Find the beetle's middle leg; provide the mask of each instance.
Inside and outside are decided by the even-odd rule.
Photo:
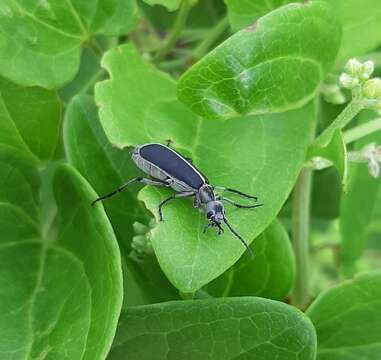
[[[245,208],[247,209],[259,207],[263,206],[263,204],[247,205],[245,205],[239,204],[232,200],[224,197],[219,196],[219,197],[216,198],[219,200],[224,201],[238,208]]]
[[[189,197],[193,196],[196,194],[193,192],[180,192],[182,193],[177,193],[173,194],[169,197],[165,199],[159,204],[158,209],[159,217],[159,221],[163,221],[162,211],[162,207],[170,201],[176,199],[176,198]]]
[[[222,191],[225,191],[237,194],[241,196],[246,198],[253,199],[255,201],[257,201],[257,197],[252,195],[247,194],[235,189],[223,187],[221,186],[214,186],[214,189]]]
[[[123,191],[130,185],[136,182],[139,182],[146,185],[159,186],[170,186],[170,184],[163,181],[159,181],[153,180],[146,178],[141,177],[137,177],[128,181],[124,184],[115,190],[94,200],[90,205],[94,206],[96,202],[109,198]]]

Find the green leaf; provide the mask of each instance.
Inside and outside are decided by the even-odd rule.
[[[236,31],[253,24],[257,19],[276,9],[281,6],[294,2],[303,2],[296,0],[250,0],[246,1],[238,0],[225,0],[228,10],[229,20],[233,30]]]
[[[96,35],[105,35],[116,36],[127,33],[135,24],[137,9],[135,0],[101,0],[94,3],[84,0],[59,2],[32,0],[4,0],[0,6],[0,74],[22,85],[36,85],[49,88],[57,88],[70,81],[75,75],[78,69],[81,51],[80,46]]]
[[[307,311],[307,314],[312,321],[316,329],[318,338],[318,360],[342,360],[355,359],[378,360],[381,355],[381,272],[375,272],[373,273],[365,273],[336,287],[321,293]]]
[[[348,163],[348,158],[346,146],[343,137],[341,130],[335,130],[332,137],[331,141],[325,146],[321,147],[315,144],[311,145],[308,152],[307,159],[310,160],[317,157],[321,157],[328,160],[332,162],[339,174],[342,186],[344,193],[346,190],[347,183]]]
[[[326,0],[335,10],[343,25],[343,37],[341,46],[338,57],[338,62],[343,63],[353,56],[358,56],[376,48],[381,42],[381,35],[379,27],[381,20],[381,10],[379,0],[364,0],[360,1],[356,0]]]
[[[152,6],[153,5],[160,5],[164,6],[170,11],[174,11],[178,9],[180,5],[182,0],[142,0],[146,3]],[[183,1],[187,1],[189,0],[185,0]]]
[[[30,87],[28,88],[17,85],[0,77],[0,143],[10,145],[34,155],[43,160],[50,159],[53,155],[57,145],[59,135],[61,119],[61,105],[55,92],[36,87]]]
[[[355,263],[361,256],[366,245],[367,238],[366,234],[376,203],[381,183],[380,178],[375,179],[370,174],[366,163],[351,163],[349,167],[348,184],[348,191],[342,195],[341,201],[340,220],[340,230],[342,247],[341,250],[341,256],[343,269],[346,276],[351,276],[355,270]],[[374,143],[381,144],[381,132],[376,132],[357,141],[355,145],[355,150],[361,150],[366,144]],[[375,118],[376,113],[369,111],[361,113],[360,118],[360,123],[364,123]]]
[[[64,129],[64,141],[67,157],[70,163],[78,169],[89,182],[98,194],[108,193],[119,187],[129,179],[138,175],[137,168],[133,163],[128,149],[121,150],[114,147],[109,143],[99,122],[96,106],[91,96],[82,95],[76,97],[70,102],[65,116]],[[128,188],[121,196],[116,197],[109,201],[104,202],[105,209],[112,223],[120,244],[129,249],[134,233],[132,225],[136,220],[146,223],[148,218],[147,213],[141,203],[137,201],[137,193],[140,186]]]
[[[150,304],[179,299],[179,292],[170,284],[160,268],[155,257],[153,256],[147,256],[139,262],[126,256],[124,263],[124,291],[123,309],[133,306]]]
[[[278,221],[274,221],[262,234],[255,239],[251,245],[255,257],[252,257],[248,254],[244,255],[228,270],[218,278],[206,286],[205,290],[214,296],[257,296],[280,300],[284,299],[289,293],[293,285],[295,273],[295,265],[293,252],[287,232],[282,225]]]
[[[247,28],[233,35],[193,66],[180,78],[178,86],[178,98],[195,112],[208,118],[228,118],[243,114],[254,114],[270,112],[279,112],[297,108],[305,104],[315,96],[319,85],[334,62],[340,44],[341,28],[329,6],[318,1],[301,4],[291,4],[278,9],[259,19],[254,27]]]
[[[69,83],[58,91],[60,97],[65,104],[69,103],[70,100],[76,95],[80,95],[88,93],[90,91],[97,81],[103,79],[105,74],[104,70],[100,67],[100,58],[92,51],[90,49],[84,48],[82,52],[80,66],[78,71],[74,79]]]
[[[154,358],[158,360],[165,359],[222,359],[226,360],[235,359],[272,359],[285,360],[292,359],[309,360],[315,359],[316,345],[316,336],[313,326],[303,313],[292,307],[282,303],[260,298],[245,297],[234,298],[171,302],[131,308],[122,314],[118,327],[117,335],[109,356],[109,360],[127,359],[132,360],[137,359],[141,360]]]
[[[91,359],[104,359],[111,345],[116,327],[122,300],[122,286],[120,260],[117,244],[110,225],[102,209],[91,209],[88,205],[95,193],[78,173],[66,165],[59,166],[54,173],[54,190],[58,215],[55,228],[47,231],[39,217],[39,188],[38,170],[33,161],[20,151],[0,145],[1,166],[0,171],[0,179],[6,179],[7,192],[0,192],[0,286],[2,290],[0,300],[0,310],[2,317],[0,324],[0,346],[1,358],[5,360],[18,358]],[[19,196],[9,195],[19,192]]]
[[[100,120],[111,143],[124,147],[149,142],[164,142],[171,138],[175,147],[193,158],[194,162],[209,178],[212,184],[233,187],[249,193],[257,194],[265,207],[253,210],[236,210],[227,205],[227,215],[233,225],[249,242],[261,233],[274,219],[291,190],[304,160],[313,125],[314,112],[312,103],[294,112],[264,116],[235,118],[222,124],[198,118],[174,98],[175,84],[171,79],[143,61],[132,46],[127,45],[107,53],[103,62],[111,74],[111,80],[96,84],[96,100],[100,107]],[[207,218],[194,209],[189,198],[171,203],[164,210],[165,221],[152,230],[152,243],[162,269],[174,285],[184,293],[193,292],[221,274],[236,262],[244,250],[240,242],[227,231],[219,238],[211,229],[206,235],[202,232]],[[156,216],[158,203],[171,193],[167,190],[145,187],[139,195],[151,212]]]

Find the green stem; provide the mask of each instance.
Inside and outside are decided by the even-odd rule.
[[[219,21],[214,27],[210,29],[203,41],[200,42],[200,43],[195,49],[192,55],[194,59],[198,60],[204,56],[208,51],[212,45],[216,42],[221,35],[227,30],[229,26],[229,22],[228,17],[225,17]]]
[[[381,117],[376,119],[368,122],[364,124],[360,125],[348,130],[343,134],[345,143],[347,144],[355,141],[370,134],[381,130]]]
[[[364,107],[364,103],[359,99],[355,98],[348,104],[338,116],[323,132],[323,133],[318,136],[313,145],[319,147],[324,147],[328,145],[334,133],[337,129],[341,129],[345,127]]]
[[[296,276],[295,283],[292,295],[292,304],[303,310],[308,304],[310,299],[309,286],[309,223],[310,199],[312,176],[312,170],[308,168],[303,168],[300,173],[294,189],[292,204],[293,202],[292,221],[292,231],[293,245],[296,263]]]
[[[155,55],[152,60],[154,63],[158,63],[166,57],[176,43],[184,28],[190,10],[193,6],[194,2],[190,0],[183,0],[173,27],[171,31],[166,39],[162,48]]]

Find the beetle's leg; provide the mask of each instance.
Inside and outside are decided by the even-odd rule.
[[[245,208],[247,209],[259,207],[263,206],[263,204],[249,205],[245,205],[239,204],[232,200],[224,197],[219,197],[216,199],[224,201],[238,208]]]
[[[166,146],[170,148],[172,143],[174,142],[170,139],[167,139],[166,142]]]
[[[214,186],[214,189],[222,191],[226,191],[228,192],[235,193],[242,196],[247,198],[252,199],[255,201],[257,201],[257,197],[252,195],[247,194],[242,192],[241,191],[230,188],[228,188],[220,186]]]
[[[149,179],[141,177],[137,177],[128,181],[124,184],[115,190],[94,200],[90,205],[94,206],[96,202],[109,198],[123,191],[130,185],[136,182],[139,182],[146,185],[161,186],[169,186],[169,184],[160,181],[156,181]]]
[[[183,193],[178,193],[172,194],[172,195],[161,202],[158,207],[159,219],[159,221],[163,221],[162,211],[162,207],[167,203],[172,200],[177,199],[175,198],[189,197],[194,195],[194,192],[181,192]]]

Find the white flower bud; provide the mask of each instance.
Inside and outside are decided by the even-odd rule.
[[[357,59],[353,58],[349,60],[348,61],[345,66],[345,71],[352,77],[357,77],[361,71],[362,65]]]
[[[379,78],[372,78],[374,79],[367,80],[364,85],[363,88],[363,96],[369,99],[381,99],[381,79]]]
[[[339,79],[341,86],[347,89],[352,89],[359,85],[359,79],[351,76],[346,73],[342,73],[340,76],[340,79]]]
[[[369,79],[372,74],[374,71],[374,65],[373,61],[367,61],[361,65],[361,68],[359,74],[360,79],[364,81]]]

